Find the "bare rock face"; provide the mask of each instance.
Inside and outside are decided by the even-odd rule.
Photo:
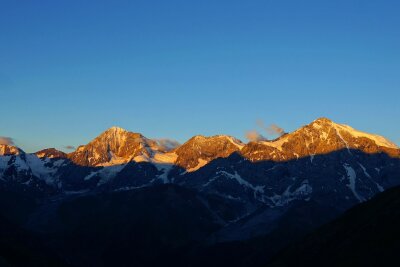
[[[217,158],[226,158],[234,152],[240,151],[240,149],[245,145],[239,140],[229,136],[220,135],[209,137],[199,135],[192,138],[185,143],[173,151],[176,153],[177,157],[175,164],[179,166],[184,168],[189,171],[193,171],[203,166],[209,162]]]
[[[24,154],[24,150],[23,152],[20,148],[10,145],[0,144],[0,156],[4,156],[17,155]]]
[[[400,157],[400,151],[397,146],[384,138],[380,136],[357,131],[349,126],[335,123],[326,118],[320,118],[290,134],[287,134],[273,141],[269,141],[251,142],[244,147],[241,152],[243,156],[253,161],[286,161],[310,156],[327,154],[336,151],[347,149],[351,154],[351,150],[358,150],[368,154],[385,153],[393,157]]]
[[[68,157],[67,154],[54,148],[47,148],[49,149],[44,149],[39,151],[35,153],[34,154],[39,158],[55,158],[53,159],[62,158],[66,158]]]
[[[138,133],[129,132],[121,128],[113,127],[104,132],[88,144],[77,148],[77,150],[69,154],[68,156],[75,164],[85,166],[99,166],[103,164],[112,163],[112,161],[119,163],[124,163],[128,162],[137,156],[151,157],[154,152],[160,150],[157,144],[157,142],[146,138],[142,135]]]

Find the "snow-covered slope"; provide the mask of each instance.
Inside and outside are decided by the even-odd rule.
[[[361,138],[363,137],[368,139],[374,141],[377,146],[385,147],[389,148],[398,149],[398,146],[392,142],[385,138],[379,135],[371,134],[356,130],[353,128],[347,125],[341,124],[337,124],[332,122],[332,125],[337,129],[335,130],[347,132],[348,134],[354,138]]]
[[[247,158],[253,161],[269,160],[280,161],[284,161],[306,157],[325,154],[341,150],[348,150],[350,154],[352,150],[358,150],[369,154],[384,153],[394,157],[400,157],[400,151],[396,145],[388,140],[381,136],[361,132],[343,124],[336,123],[326,118],[319,118],[311,123],[291,133],[285,135],[273,141],[267,141],[251,142],[242,149],[242,154]]]
[[[16,148],[12,150],[17,153],[12,154],[8,153],[0,157],[0,181],[21,184],[40,190],[58,190],[59,185],[58,174],[59,169],[67,162],[65,158],[47,157],[39,157],[38,155],[25,153],[20,149]],[[40,156],[43,153],[39,153]]]

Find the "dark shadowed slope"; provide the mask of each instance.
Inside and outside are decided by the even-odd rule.
[[[44,245],[41,239],[16,225],[0,215],[0,266],[11,266],[15,267],[24,266],[61,266],[69,266],[48,247]]]
[[[280,267],[299,266],[399,266],[400,262],[399,252],[400,246],[400,187],[387,190],[374,198],[351,209],[342,216],[334,221],[322,227],[308,236],[303,240],[295,245],[278,254],[272,262],[268,266]]]
[[[200,194],[195,191],[169,184],[144,188],[135,190],[96,194],[79,197],[63,202],[57,211],[58,215],[49,224],[57,227],[57,231],[49,234],[49,242],[70,262],[77,266],[155,266],[166,263],[176,264],[182,256],[183,249],[193,243],[200,242],[205,239],[212,233],[221,228],[225,220],[234,217],[241,204],[236,205],[216,196],[208,196]]]

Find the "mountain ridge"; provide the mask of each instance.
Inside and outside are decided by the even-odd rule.
[[[348,126],[336,123],[326,118],[320,118],[290,133],[287,133],[272,141],[261,141],[244,143],[234,137],[225,135],[206,136],[198,135],[172,150],[167,151],[154,140],[148,138],[139,133],[131,132],[115,126],[106,130],[87,144],[79,147],[73,152],[66,154],[53,148],[39,151],[35,153],[26,153],[16,147],[2,145],[4,154],[0,162],[0,176],[4,181],[13,180],[37,184],[44,182],[50,187],[79,190],[111,185],[115,190],[117,185],[123,188],[132,188],[160,183],[177,183],[190,184],[201,190],[209,190],[223,194],[226,190],[221,187],[215,188],[219,182],[223,181],[236,184],[232,186],[252,191],[255,197],[264,202],[281,203],[282,199],[274,199],[273,194],[283,195],[285,190],[276,188],[279,192],[268,192],[265,187],[270,183],[266,177],[278,175],[277,169],[286,170],[285,164],[300,165],[295,162],[303,159],[299,174],[297,170],[283,171],[297,178],[309,172],[315,172],[314,168],[318,165],[335,163],[340,170],[329,175],[343,175],[351,180],[349,186],[357,199],[369,198],[370,194],[359,196],[356,189],[366,183],[360,177],[374,181],[379,191],[386,182],[378,180],[384,176],[381,165],[386,165],[389,158],[400,159],[400,149],[382,137],[358,131]],[[287,189],[287,198],[297,190],[308,192],[307,179],[302,177],[303,181]],[[374,161],[369,160],[367,155],[378,155]],[[199,174],[203,175],[198,178],[190,178]],[[380,154],[387,155],[388,159],[384,159]],[[252,168],[256,172],[250,176]],[[240,166],[248,166],[246,170]],[[382,158],[380,163],[377,158]]]
[[[290,133],[286,133],[277,139],[244,143],[235,137],[224,135],[207,136],[199,135],[194,136],[184,143],[170,151],[164,151],[157,141],[144,137],[142,134],[128,131],[122,128],[114,126],[106,130],[87,144],[80,146],[74,151],[68,154],[68,158],[79,165],[90,166],[100,166],[111,161],[113,157],[120,160],[114,160],[116,164],[132,161],[135,157],[140,156],[151,158],[156,154],[165,154],[172,155],[177,152],[181,154],[190,147],[199,149],[199,143],[204,142],[210,147],[214,146],[213,141],[218,142],[224,139],[223,144],[215,144],[214,150],[220,151],[208,151],[204,154],[212,154],[203,158],[198,155],[191,155],[184,159],[178,155],[175,163],[180,166],[193,171],[198,169],[217,157],[226,157],[234,152],[241,151],[243,155],[253,161],[262,160],[271,160],[282,161],[307,156],[327,153],[345,148],[359,149],[368,153],[378,153],[383,152],[396,157],[400,157],[399,149],[396,144],[381,136],[362,132],[344,124],[338,124],[327,118],[322,117]],[[263,155],[254,155],[253,150],[267,150]],[[316,144],[314,140],[318,141],[322,144]],[[233,146],[228,145],[226,141],[230,142]]]
[[[247,144],[232,136],[226,135],[216,135],[212,136],[196,135],[173,149],[167,151],[157,144],[157,140],[148,138],[139,133],[129,131],[117,126],[112,126],[104,131],[85,145],[81,145],[69,154],[54,148],[46,148],[34,153],[43,156],[48,152],[48,157],[54,156],[61,157],[65,157],[65,155],[75,163],[86,166],[100,166],[107,163],[114,156],[122,158],[126,164],[136,156],[145,156],[150,157],[157,153],[173,153],[176,151],[183,151],[182,147],[187,147],[196,140],[207,140],[210,144],[213,140],[224,139],[228,140],[238,148],[230,150],[235,151],[240,151],[244,149],[244,155],[250,156],[252,146],[262,147],[261,145],[269,147],[270,153],[274,153],[282,152],[282,146],[287,146],[287,150],[293,150],[293,147],[286,145],[288,139],[300,135],[307,137],[302,139],[296,139],[297,143],[305,143],[307,147],[315,140],[306,140],[312,137],[308,131],[313,130],[319,133],[321,130],[323,135],[318,137],[321,139],[327,138],[330,133],[323,132],[324,128],[329,131],[333,129],[336,133],[335,139],[336,145],[333,149],[325,151],[321,148],[314,152],[312,147],[306,152],[298,148],[292,155],[285,155],[285,157],[275,155],[268,158],[262,158],[262,160],[270,159],[275,160],[288,160],[294,158],[324,153],[344,148],[360,149],[366,152],[371,153],[384,152],[396,157],[400,156],[398,146],[383,136],[368,133],[357,130],[345,124],[336,123],[325,117],[321,117],[306,125],[300,127],[292,132],[284,134],[276,139],[271,140],[249,141]],[[9,151],[15,151],[12,153],[26,153],[16,146],[6,145],[0,145],[0,155]],[[96,150],[100,150],[96,155]],[[114,155],[109,155],[110,151]],[[95,146],[104,146],[101,148]],[[255,157],[251,160],[257,160]]]

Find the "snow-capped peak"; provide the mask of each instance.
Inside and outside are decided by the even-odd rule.
[[[392,142],[382,136],[373,134],[366,133],[355,129],[347,125],[343,124],[339,124],[333,123],[334,127],[339,130],[346,131],[354,137],[358,138],[359,137],[364,137],[374,141],[378,146],[386,147],[391,148],[398,149],[398,146]]]
[[[129,132],[125,129],[117,126],[113,126],[111,127],[104,132],[115,133],[124,133]]]
[[[25,153],[19,148],[15,146],[3,144],[0,144],[0,156],[17,155]]]
[[[266,160],[285,161],[306,157],[310,157],[311,161],[315,155],[325,154],[344,150],[351,154],[351,150],[355,150],[367,153],[386,153],[393,157],[399,157],[400,152],[397,146],[382,136],[371,134],[356,130],[347,125],[336,123],[329,119],[325,118],[319,118],[311,123],[298,129],[295,131],[284,135],[277,139],[269,141],[250,142],[240,151],[246,157],[254,161]]]
[[[328,131],[333,128],[340,137],[345,133],[349,136],[354,138],[358,138],[363,137],[368,139],[374,141],[377,146],[398,149],[398,146],[392,142],[382,136],[368,133],[357,130],[345,124],[340,124],[333,121],[327,118],[322,117],[314,121],[309,125],[316,129],[323,131]],[[344,136],[343,139],[347,139]]]
[[[130,161],[138,156],[151,157],[158,151],[162,150],[159,146],[156,141],[149,139],[138,133],[130,132],[119,127],[111,127],[102,133],[85,146],[80,146],[76,151],[69,154],[69,158],[76,163],[80,165],[91,166],[100,166],[116,164],[122,164]]]

